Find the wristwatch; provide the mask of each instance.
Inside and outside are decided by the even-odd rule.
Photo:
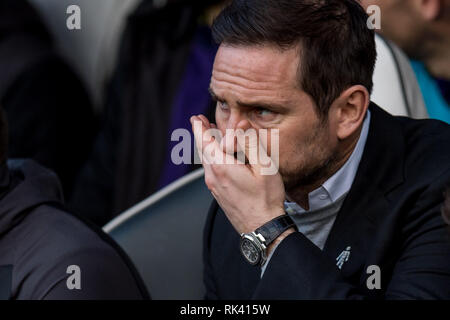
[[[295,223],[289,215],[286,214],[273,219],[254,231],[249,233],[241,233],[240,251],[246,261],[252,265],[263,265],[267,259],[267,247],[284,232],[290,228],[295,226]]]

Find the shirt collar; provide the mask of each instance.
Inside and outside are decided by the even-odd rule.
[[[344,165],[332,176],[327,180],[320,187],[309,193],[308,197],[309,201],[309,211],[313,211],[324,207],[334,203],[349,191],[356,175],[357,170],[359,166],[367,139],[369,128],[371,115],[369,109],[364,120],[362,130],[356,146],[351,155]],[[285,201],[285,208],[288,213],[301,212],[305,212],[305,210],[296,203],[294,202]]]

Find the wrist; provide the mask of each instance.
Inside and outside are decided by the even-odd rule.
[[[291,228],[282,233],[279,237],[274,240],[267,248],[267,256],[269,256],[278,245],[288,236],[296,231],[293,226]]]
[[[295,231],[295,223],[289,215],[284,214],[273,219],[254,231],[246,234],[245,233],[241,234],[240,250],[245,259],[252,265],[258,265],[263,266],[272,251],[280,242],[290,234]]]

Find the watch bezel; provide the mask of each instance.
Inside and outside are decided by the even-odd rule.
[[[241,254],[249,264],[256,266],[257,265],[263,265],[266,260],[267,260],[266,251],[267,248],[264,244],[264,238],[260,235],[255,234],[255,232],[245,234],[241,234],[240,246],[240,250]],[[252,262],[244,253],[243,246],[245,240],[248,240],[255,248],[258,254],[258,258],[256,262]]]

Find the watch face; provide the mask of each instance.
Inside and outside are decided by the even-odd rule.
[[[259,263],[260,259],[260,251],[252,241],[244,237],[241,241],[241,252],[242,254],[250,264],[255,265]]]

